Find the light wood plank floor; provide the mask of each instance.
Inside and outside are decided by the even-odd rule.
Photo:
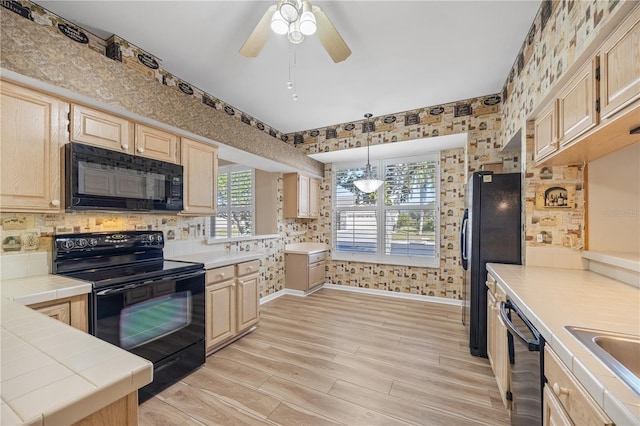
[[[508,414],[502,406],[488,360],[469,355],[459,307],[324,289],[304,298],[284,296],[263,305],[258,329],[236,342],[210,356],[204,366],[139,407],[140,425],[254,425],[258,424],[281,425],[505,425],[509,424]]]

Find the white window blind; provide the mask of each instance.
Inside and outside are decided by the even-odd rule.
[[[373,173],[378,176],[378,170],[383,171],[382,179],[384,184],[378,191],[368,194],[359,191],[352,182],[363,175],[365,167],[355,167],[351,164],[334,164],[334,232],[333,257],[337,259],[399,264],[430,266],[438,267],[439,254],[439,154],[430,154],[426,156],[380,160],[372,163]]]
[[[218,171],[218,215],[212,219],[212,236],[216,238],[229,238],[249,235],[253,235],[254,231],[254,170],[245,166],[232,165],[220,167]]]

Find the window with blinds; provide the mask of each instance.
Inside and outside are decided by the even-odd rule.
[[[353,183],[364,174],[364,167],[355,167],[351,164],[334,164],[334,231],[333,258],[345,260],[355,260],[384,263],[430,266],[435,267],[439,266],[439,154],[430,154],[418,157],[387,159],[372,162],[373,173],[384,181],[384,185],[374,193],[367,194],[358,190]]]
[[[217,216],[212,218],[212,238],[229,238],[250,235],[254,235],[254,172],[252,168],[238,165],[220,166],[218,172],[218,197]]]

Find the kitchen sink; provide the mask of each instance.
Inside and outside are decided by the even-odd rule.
[[[572,326],[566,326],[565,328],[614,373],[619,378],[633,390],[638,395],[640,395],[640,336],[624,334],[600,330],[590,329]]]

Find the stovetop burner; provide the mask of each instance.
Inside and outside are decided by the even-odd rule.
[[[91,233],[73,234],[56,236],[54,242],[54,273],[91,282],[94,289],[114,286],[133,281],[145,281],[177,274],[181,274],[203,269],[203,264],[177,261],[164,260],[163,254],[164,240],[162,231],[127,231],[110,233]]]
[[[185,262],[162,260],[110,267],[93,269],[64,273],[65,276],[91,282],[94,289],[114,286],[132,281],[145,281],[176,274],[180,274],[204,268],[202,264]]]

